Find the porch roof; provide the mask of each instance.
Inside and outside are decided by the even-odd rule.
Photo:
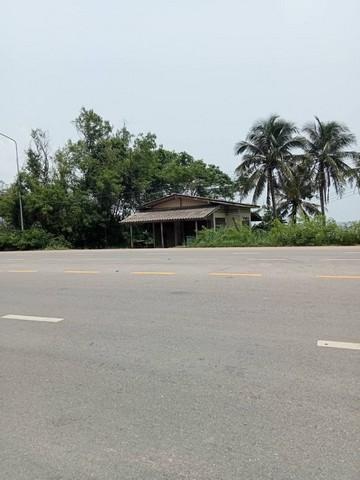
[[[146,211],[138,211],[121,221],[122,224],[141,223],[147,223],[168,222],[181,220],[186,221],[206,219],[210,215],[220,207],[216,206],[209,206],[211,207],[192,208]]]

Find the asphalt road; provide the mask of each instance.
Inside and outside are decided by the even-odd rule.
[[[360,349],[317,347],[318,340],[360,344],[360,247],[324,248],[199,249],[18,252],[0,253],[0,316],[17,315],[64,319],[57,323],[0,318],[0,478],[5,480],[165,480],[263,480],[358,480],[360,476],[360,408],[359,395]]]

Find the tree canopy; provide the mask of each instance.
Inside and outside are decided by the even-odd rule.
[[[173,192],[232,199],[234,195],[234,184],[231,178],[216,166],[194,158],[189,153],[171,151],[158,144],[156,136],[151,133],[134,135],[124,126],[118,130],[92,110],[83,108],[74,123],[79,136],[77,141],[69,140],[64,147],[52,154],[47,133],[39,129],[31,131],[31,143],[26,153],[26,160],[21,176],[25,228],[40,227],[54,235],[61,235],[74,246],[92,246],[99,247],[119,244],[121,240],[120,220],[143,203]],[[19,227],[18,211],[17,184],[15,183],[0,194],[0,215],[9,226]]]
[[[360,189],[360,168],[359,153],[349,149],[355,142],[355,137],[345,125],[334,121],[322,122],[317,116],[313,123],[306,124],[301,133],[294,124],[283,119],[276,115],[272,115],[267,119],[259,121],[252,126],[246,138],[235,145],[235,154],[241,156],[241,161],[236,170],[237,182],[240,193],[245,196],[252,192],[255,203],[265,191],[266,197],[266,212],[271,211],[271,218],[290,218],[294,223],[298,216],[312,216],[321,213],[324,218],[329,197],[330,187],[334,188],[336,194],[341,197],[347,184],[356,184]],[[316,205],[320,202],[320,208]]]
[[[240,157],[234,180],[217,166],[195,158],[188,153],[170,150],[159,144],[154,133],[133,134],[124,126],[118,130],[95,112],[82,108],[74,123],[78,136],[77,140],[68,140],[62,148],[52,153],[48,132],[38,128],[31,131],[31,139],[23,169],[11,185],[7,187],[0,181],[0,217],[2,228],[19,229],[19,186],[21,184],[25,229],[40,228],[52,238],[58,237],[74,247],[100,247],[120,245],[124,239],[119,221],[144,203],[171,193],[179,193],[232,200],[237,192],[244,198],[251,193],[255,204],[265,198],[264,228],[272,224],[274,219],[295,223],[298,218],[325,215],[331,187],[340,197],[348,183],[360,189],[360,155],[350,148],[355,144],[355,137],[346,126],[334,121],[324,122],[317,118],[300,130],[295,124],[275,115],[255,123],[246,137],[235,145],[235,155]]]

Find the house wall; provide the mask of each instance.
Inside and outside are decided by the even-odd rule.
[[[238,225],[242,225],[244,221],[248,220],[250,226],[251,222],[251,212],[249,207],[241,207],[229,209],[222,207],[214,213],[214,218],[221,218],[225,219],[225,226],[230,227],[234,226],[234,220]]]
[[[191,207],[195,207],[204,205],[208,205],[208,202],[189,198],[184,197],[184,198],[179,197],[177,198],[171,198],[167,200],[162,201],[156,204],[151,207],[151,210],[172,208]]]

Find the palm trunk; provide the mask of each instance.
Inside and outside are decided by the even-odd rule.
[[[267,209],[271,210],[270,209],[271,204],[270,197],[270,188],[269,183],[270,185],[269,179],[268,177],[267,188],[266,201],[266,205]]]
[[[321,212],[322,216],[325,216],[325,204],[324,191],[323,186],[320,186],[320,202]]]
[[[273,218],[275,219],[277,216],[276,201],[275,196],[275,192],[273,176],[271,171],[269,171],[269,184],[271,197],[272,209]]]
[[[321,213],[324,219],[325,219],[325,176],[324,167],[322,163],[320,165],[320,180],[319,191],[320,201]]]

